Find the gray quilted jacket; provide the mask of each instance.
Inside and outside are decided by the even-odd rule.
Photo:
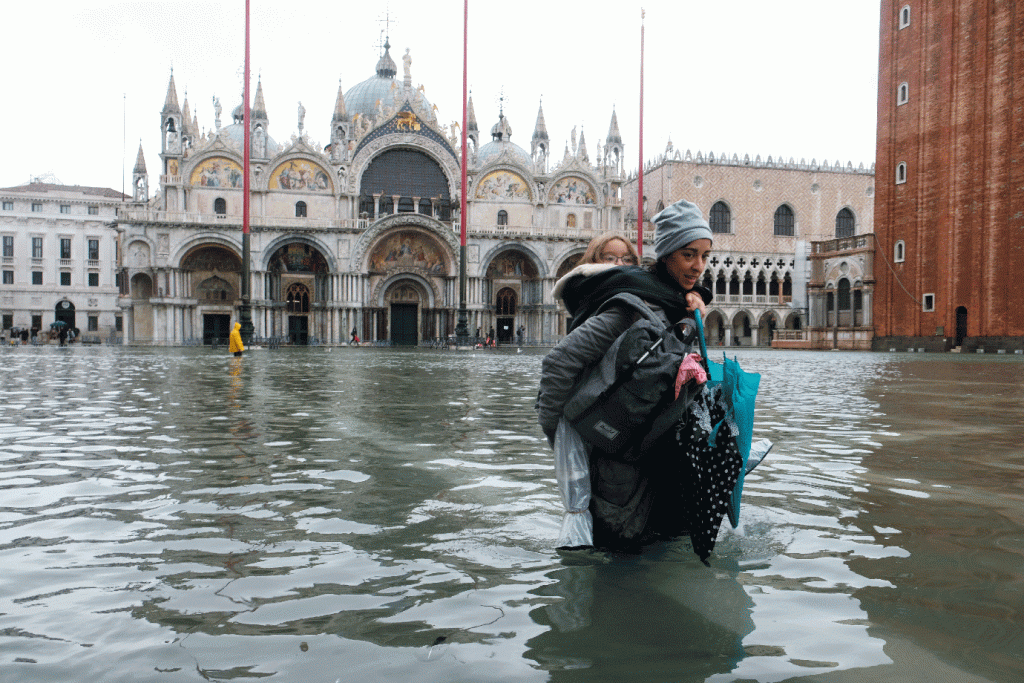
[[[628,307],[613,306],[599,314],[592,316],[566,336],[547,354],[542,363],[542,373],[537,403],[539,425],[551,441],[568,399],[588,368],[599,362],[614,340],[639,318],[639,313]],[[559,299],[566,282],[576,276],[592,274],[613,266],[602,264],[584,264],[572,270],[556,283],[554,291],[555,298]],[[651,305],[652,309],[662,317],[665,325],[670,323],[658,306]]]

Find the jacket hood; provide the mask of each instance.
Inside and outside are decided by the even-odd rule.
[[[553,290],[553,296],[556,300],[563,299],[563,294],[569,281],[576,277],[593,275],[613,267],[616,267],[615,264],[599,263],[579,264],[568,273],[560,278],[556,283]]]
[[[236,322],[233,329],[240,332],[241,326],[240,322]]]

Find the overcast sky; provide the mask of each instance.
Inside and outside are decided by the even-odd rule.
[[[591,159],[607,135],[613,107],[618,115],[628,171],[638,167],[641,6],[646,10],[644,64],[644,159],[663,153],[670,137],[676,150],[851,162],[869,167],[875,157],[879,0],[718,0],[698,2],[671,0],[571,2],[526,0],[514,3],[469,1],[469,82],[483,143],[498,114],[500,96],[513,131],[512,141],[528,150],[541,99],[555,160],[559,158],[574,126],[585,134]],[[245,1],[137,0],[129,3],[106,0],[17,2],[4,7],[5,35],[0,44],[5,84],[0,129],[7,136],[0,171],[0,187],[22,184],[49,173],[64,183],[128,189],[140,140],[154,189],[159,175],[160,115],[172,66],[180,103],[186,98],[202,129],[214,128],[213,95],[221,98],[223,126],[241,100]],[[461,120],[463,0],[288,3],[250,0],[252,89],[262,77],[272,138],[285,143],[297,130],[299,101],[306,108],[305,130],[312,140],[326,145],[339,79],[345,91],[373,75],[385,32],[402,79],[402,56],[409,47],[413,85],[422,84],[442,123]]]

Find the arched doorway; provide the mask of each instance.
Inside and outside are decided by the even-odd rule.
[[[73,303],[67,299],[63,299],[56,304],[54,312],[54,323],[64,323],[64,329],[69,330],[75,329],[75,307]]]
[[[313,303],[318,302],[323,303],[328,300],[329,265],[324,255],[316,246],[303,242],[291,242],[276,249],[269,259],[265,285],[267,298],[279,302],[279,307],[273,316],[272,328],[284,330],[293,345],[305,345],[309,343],[311,329],[315,329],[313,322]]]
[[[506,286],[497,292],[496,303],[497,339],[498,343],[512,343],[515,324],[515,318],[517,303],[517,296],[515,290]]]
[[[709,345],[723,345],[725,341],[725,327],[722,314],[718,311],[710,311],[704,321],[704,330],[706,343]]]
[[[387,305],[389,316],[389,338],[393,346],[414,346],[418,343],[419,335],[419,327],[418,322],[421,305],[425,298],[418,285],[410,280],[402,280],[389,287],[385,293],[385,301]]]
[[[192,288],[191,295],[197,302],[202,330],[203,344],[208,345],[227,344],[231,326],[231,313],[241,286],[241,259],[234,251],[221,245],[207,244],[196,247],[182,258],[181,268]]]
[[[299,282],[294,282],[289,285],[285,294],[286,308],[288,323],[288,334],[290,341],[293,345],[307,345],[309,340],[310,289],[304,284]]]
[[[494,307],[494,317],[492,321],[487,321],[487,329],[493,324],[497,341],[501,343],[512,343],[518,326],[529,328],[530,322],[527,318],[531,315],[537,317],[542,298],[540,277],[538,269],[530,255],[519,249],[509,248],[496,254],[486,269],[486,286],[489,291],[488,299]]]

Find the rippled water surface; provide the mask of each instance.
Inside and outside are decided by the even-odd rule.
[[[263,680],[282,681],[1022,681],[1024,674],[1024,363],[1020,357],[740,351],[740,363],[763,375],[755,436],[775,440],[776,448],[746,482],[741,528],[724,527],[709,568],[700,565],[685,540],[653,547],[640,556],[554,551],[561,513],[549,448],[535,424],[533,405],[543,351],[452,352],[348,348],[254,351],[241,360],[213,350],[20,347],[0,350],[0,677],[6,682]]]

